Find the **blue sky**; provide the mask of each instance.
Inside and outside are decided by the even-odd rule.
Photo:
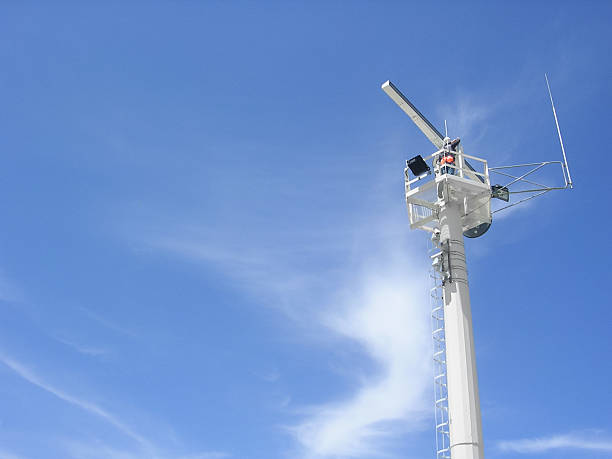
[[[612,458],[611,313],[606,287],[610,277],[609,187],[604,167],[611,120],[610,3],[598,2],[435,3],[413,2],[185,2],[3,3],[0,18],[1,176],[0,302],[0,458],[254,458],[432,458],[434,450],[426,234],[409,230],[403,195],[403,161],[415,154],[433,152],[429,142],[379,88],[389,78],[441,129],[446,118],[451,136],[461,136],[466,151],[497,165],[561,158],[543,74],[548,71],[576,189],[552,193],[495,219],[487,235],[466,242],[487,458]]]

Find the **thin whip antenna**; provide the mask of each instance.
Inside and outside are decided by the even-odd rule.
[[[444,120],[445,132],[445,137],[448,137],[447,122],[448,121]]]
[[[563,157],[568,178],[568,184],[570,188],[573,188],[573,185],[568,164],[564,147],[561,133],[556,112],[552,95],[548,79],[545,72],[545,77],[547,86],[552,108],[558,134],[562,151]]]

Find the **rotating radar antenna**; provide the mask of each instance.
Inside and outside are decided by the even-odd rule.
[[[573,188],[572,181],[548,78],[545,76],[562,153],[563,160],[557,160],[491,167],[485,159],[465,153],[459,138],[452,139],[440,133],[436,128],[389,80],[381,88],[411,119],[436,148],[434,152],[426,156],[418,155],[406,161],[405,176],[405,193],[411,229],[420,229],[430,232],[433,245],[432,269],[435,286],[432,290],[432,313],[435,371],[434,379],[437,459],[484,459],[481,417],[468,282],[463,238],[477,238],[487,232],[491,226],[494,214],[552,191]],[[542,171],[551,171],[556,175],[548,185],[550,176]]]

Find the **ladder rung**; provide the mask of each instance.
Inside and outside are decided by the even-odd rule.
[[[451,459],[450,450],[448,395],[448,383],[446,369],[446,351],[444,305],[443,303],[444,297],[442,291],[441,278],[438,273],[434,271],[430,271],[430,276],[434,282],[434,287],[430,289],[431,318],[432,336],[434,347],[433,351],[434,368],[435,372],[434,379],[435,419],[437,446],[442,447],[449,444],[449,446],[437,450],[436,459]]]

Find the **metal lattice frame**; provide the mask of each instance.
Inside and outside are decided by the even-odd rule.
[[[489,168],[490,173],[498,174],[506,178],[513,179],[504,186],[506,188],[516,185],[523,184],[528,184],[531,188],[509,191],[509,195],[516,194],[531,193],[531,195],[516,202],[503,207],[492,212],[493,214],[535,198],[553,190],[562,190],[573,187],[569,174],[569,170],[564,162],[558,161],[543,161],[545,162],[520,164],[514,165],[493,167]],[[561,166],[564,183],[564,186],[549,186],[525,178],[529,176],[549,165],[555,165],[557,164]],[[529,168],[529,170],[521,175],[517,176],[507,172],[518,168]]]

